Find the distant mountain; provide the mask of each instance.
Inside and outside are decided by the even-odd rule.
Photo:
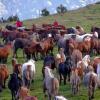
[[[0,17],[4,16],[2,17],[7,18],[8,16],[17,14],[21,20],[33,18],[35,18],[39,17],[40,14],[42,9],[47,8],[50,12],[52,14],[56,13],[56,8],[61,4],[62,4],[67,7],[68,10],[72,10],[77,9],[81,7],[83,7],[89,4],[92,4],[100,1],[100,0],[0,0]]]

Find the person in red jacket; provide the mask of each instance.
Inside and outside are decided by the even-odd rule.
[[[59,25],[57,21],[55,20],[53,24],[56,28],[58,25]]]
[[[17,20],[16,25],[16,27],[22,27],[23,25],[23,23],[21,21]]]

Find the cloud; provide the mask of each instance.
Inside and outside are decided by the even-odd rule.
[[[48,0],[47,2],[48,6],[52,6],[52,2]]]
[[[2,3],[0,1],[0,16],[7,14],[9,12],[6,10],[6,6]]]

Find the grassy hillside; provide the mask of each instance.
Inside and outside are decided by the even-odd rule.
[[[24,25],[26,26],[30,26],[34,23],[38,25],[41,25],[43,23],[53,23],[55,19],[61,24],[65,25],[66,27],[70,27],[78,25],[82,25],[85,29],[87,31],[89,31],[91,26],[93,25],[100,26],[100,4],[94,4],[96,5],[91,5],[84,8],[78,9],[79,10],[69,11],[63,15],[62,16],[57,14],[45,17],[42,17],[38,19],[32,20],[30,20],[24,21]]]
[[[33,23],[39,25],[41,25],[43,23],[53,23],[53,22],[55,19],[61,24],[65,25],[66,27],[70,27],[78,25],[82,25],[85,29],[86,31],[90,31],[91,26],[93,25],[100,26],[100,4],[95,4],[97,5],[92,5],[84,8],[78,9],[80,10],[70,11],[66,13],[62,16],[57,14],[55,15],[44,17],[42,17],[38,19],[30,20],[24,21],[24,25],[28,27],[32,27],[31,26]],[[36,70],[35,83],[31,85],[31,92],[30,90],[31,95],[36,95],[38,98],[38,100],[48,100],[46,99],[48,98],[44,99],[44,95],[42,89],[42,85],[43,83],[41,69],[42,71],[42,63],[44,62],[40,61],[37,61],[36,64]],[[61,94],[68,98],[68,100],[88,100],[87,93],[87,89],[83,86],[81,86],[80,93],[79,95],[73,96],[71,94],[70,86],[68,82],[67,81],[67,85],[64,86],[63,83],[60,87],[60,94]],[[7,87],[1,94],[0,92],[0,100],[11,100],[11,96],[10,92]],[[20,49],[18,52],[18,57],[19,55],[18,62],[20,63],[22,63],[26,60],[22,58],[22,52]],[[11,64],[12,54],[11,54],[8,59],[8,62],[7,63],[10,73],[12,72],[12,68]],[[93,100],[100,100],[100,90],[96,90],[95,95],[95,99]],[[57,48],[56,47],[54,51],[56,55],[57,52]],[[2,27],[7,24],[0,24],[1,28]]]
[[[35,19],[32,19],[24,21],[24,25],[28,27],[32,27],[31,26],[33,23],[39,26],[40,25],[43,23],[52,23],[56,20],[55,19],[61,24],[67,26],[65,27],[70,27],[78,25],[80,25],[84,27],[86,31],[89,31],[91,26],[93,25],[100,26],[100,4],[95,4],[93,5],[89,5],[83,8],[81,8],[77,10],[69,11],[66,13],[62,15],[57,14],[48,16],[47,17],[43,17]],[[3,26],[7,25],[5,24],[0,24],[0,27]],[[12,23],[14,23],[13,21]]]

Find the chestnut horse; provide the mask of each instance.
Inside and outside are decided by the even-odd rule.
[[[7,44],[2,47],[0,47],[0,62],[3,63],[7,63],[7,59],[10,53],[11,49],[11,44],[7,43],[9,44]]]
[[[44,57],[45,56],[49,53],[54,53],[53,52],[54,43],[53,38],[49,37],[51,38],[48,38],[44,40],[43,39],[40,43],[40,47],[42,48],[42,52],[40,51]],[[51,51],[52,52],[50,52],[50,51]]]
[[[9,72],[7,66],[4,64],[0,64],[0,91],[2,91],[2,88],[5,88],[6,81],[9,75]]]

